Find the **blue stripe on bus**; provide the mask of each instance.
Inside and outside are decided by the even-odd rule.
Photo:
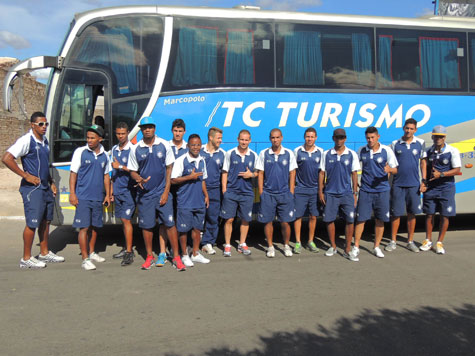
[[[466,192],[471,191],[473,191],[475,186],[475,177],[474,177],[467,179],[456,183],[456,192],[457,194]]]

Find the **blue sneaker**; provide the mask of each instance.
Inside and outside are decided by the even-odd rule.
[[[156,267],[162,267],[166,264],[167,260],[167,257],[166,253],[160,253],[158,256],[156,263]]]

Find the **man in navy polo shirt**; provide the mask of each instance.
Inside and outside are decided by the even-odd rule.
[[[337,253],[335,237],[335,226],[334,222],[339,214],[344,218],[346,223],[345,227],[346,247],[345,252],[343,256],[353,261],[358,261],[358,258],[350,252],[353,233],[354,213],[357,200],[358,184],[357,172],[360,170],[360,166],[357,154],[352,150],[346,147],[345,144],[347,137],[344,129],[339,128],[334,130],[333,134],[334,148],[325,151],[322,157],[320,167],[318,191],[320,201],[324,207],[323,220],[326,224],[331,246],[324,255],[330,257]]]
[[[225,219],[224,232],[225,241],[224,256],[231,257],[231,239],[234,219],[238,213],[241,221],[240,232],[240,241],[238,247],[238,252],[247,256],[251,254],[251,251],[247,245],[246,240],[249,229],[249,224],[252,220],[252,213],[254,198],[254,192],[252,179],[258,176],[255,172],[257,161],[257,154],[248,147],[251,141],[251,135],[249,131],[244,129],[239,132],[238,139],[238,146],[226,152],[223,168],[222,179],[222,185],[223,197],[220,216]]]
[[[319,216],[318,197],[318,191],[319,169],[321,160],[324,150],[314,144],[317,138],[317,133],[315,129],[311,127],[306,129],[304,136],[305,143],[301,146],[297,147],[294,152],[298,166],[296,173],[295,202],[296,218],[294,225],[296,243],[293,252],[299,254],[301,251],[301,224],[302,218],[308,211],[309,217],[309,224],[307,248],[312,252],[318,252],[319,250],[314,242],[314,238],[317,220],[317,216]]]
[[[432,235],[434,220],[434,216],[438,211],[441,216],[438,240],[436,244],[436,253],[441,254],[445,253],[443,241],[449,225],[449,217],[456,216],[455,195],[455,181],[454,176],[460,174],[461,165],[460,152],[455,147],[451,146],[446,143],[447,130],[443,125],[433,127],[432,134],[433,145],[427,151],[427,155],[425,159],[428,162],[426,167],[428,180],[426,184],[427,188],[423,196],[423,211],[426,215],[426,238],[420,248],[423,251],[428,251],[432,246]]]
[[[383,258],[384,256],[381,250],[380,245],[384,231],[384,223],[389,222],[390,214],[390,195],[389,174],[397,175],[398,169],[398,163],[393,152],[390,147],[380,144],[379,141],[380,136],[376,127],[368,127],[365,132],[367,145],[360,148],[359,153],[359,159],[362,163],[362,170],[360,190],[357,209],[355,231],[355,245],[352,252],[356,255],[359,255],[359,243],[364,230],[365,222],[370,219],[373,211],[375,219],[375,239],[373,252],[376,257]]]
[[[118,142],[112,149],[111,165],[113,169],[111,178],[112,182],[111,191],[111,195],[115,205],[114,209],[116,217],[122,220],[123,230],[125,238],[125,248],[120,252],[112,257],[117,258],[122,258],[121,265],[126,266],[132,264],[134,259],[134,254],[132,250],[133,236],[133,228],[131,219],[135,211],[135,191],[134,182],[131,177],[127,167],[129,156],[132,146],[131,142],[128,139],[129,132],[128,125],[124,122],[119,122],[116,127],[115,132]]]
[[[200,156],[200,152],[202,144],[199,135],[193,134],[189,136],[188,145],[188,153],[178,158],[174,164],[171,177],[172,184],[177,185],[177,229],[180,234],[180,242],[182,250],[182,260],[186,267],[193,267],[195,262],[208,264],[211,261],[199,253],[200,237],[200,233],[203,229],[206,211],[209,206],[209,199],[206,186],[207,172],[205,159]],[[191,260],[187,250],[187,233],[191,231],[193,243],[193,252],[192,250]]]
[[[205,224],[201,242],[203,251],[209,254],[215,254],[216,252],[213,248],[217,238],[219,230],[219,226],[218,221],[221,202],[221,175],[224,159],[225,151],[219,147],[221,145],[223,133],[221,129],[213,127],[208,130],[208,143],[202,147],[200,154],[205,160],[207,173],[208,177],[205,182],[209,198],[209,206],[206,210]]]
[[[148,270],[155,263],[152,249],[153,235],[153,229],[156,225],[157,211],[160,224],[164,224],[173,250],[174,257],[172,262],[178,271],[186,270],[179,255],[177,231],[175,225],[172,200],[170,192],[170,180],[174,159],[173,153],[167,141],[160,138],[155,135],[156,124],[151,117],[143,117],[140,122],[139,126],[143,135],[143,139],[133,146],[130,153],[127,167],[130,171],[131,176],[137,183],[137,201],[139,224],[143,234],[147,256],[142,268]]]
[[[25,215],[25,227],[23,233],[24,248],[23,257],[20,261],[19,268],[44,268],[48,262],[63,262],[64,258],[55,254],[48,249],[49,226],[53,216],[54,200],[57,190],[49,171],[49,145],[45,135],[49,124],[44,114],[40,112],[34,112],[30,118],[31,130],[26,134],[18,139],[7,151],[1,161],[12,171],[22,177],[20,190],[23,200]],[[40,253],[38,258],[31,256],[31,250],[36,230],[37,228],[40,241]],[[14,159],[21,158],[22,170]]]
[[[283,137],[280,129],[275,128],[271,130],[270,135],[271,147],[260,152],[256,168],[258,171],[258,187],[260,195],[260,206],[258,216],[258,221],[265,224],[264,229],[268,245],[266,256],[270,258],[275,257],[275,250],[273,244],[273,221],[276,215],[281,224],[281,229],[284,242],[284,254],[287,258],[292,256],[292,251],[289,245],[291,231],[289,223],[295,220],[294,192],[295,188],[295,173],[297,165],[294,155],[292,151],[282,146],[282,141]]]
[[[399,165],[397,174],[393,177],[391,193],[391,241],[385,248],[386,251],[392,251],[396,249],[396,240],[401,218],[407,212],[407,223],[408,239],[407,248],[412,251],[418,253],[419,249],[415,244],[413,240],[416,223],[416,214],[422,213],[420,193],[424,191],[425,185],[420,181],[419,168],[422,176],[422,181],[426,181],[426,162],[424,159],[426,155],[425,145],[425,141],[413,135],[417,132],[417,121],[412,118],[406,120],[405,124],[403,128],[404,134],[401,138],[392,142],[391,148],[395,155]]]
[[[110,203],[110,192],[109,159],[101,143],[104,136],[104,131],[102,126],[94,125],[87,129],[86,138],[87,142],[86,146],[79,147],[74,152],[71,163],[71,168],[69,184],[70,190],[69,202],[76,208],[73,225],[72,226],[79,229],[78,240],[80,246],[82,257],[82,268],[86,270],[95,270],[96,267],[92,261],[104,263],[105,259],[95,252],[95,245],[97,237],[97,229],[103,226],[103,205],[107,207]],[[89,245],[87,239],[90,233]]]

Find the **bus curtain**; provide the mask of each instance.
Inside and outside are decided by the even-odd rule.
[[[284,35],[284,48],[283,81],[283,85],[324,85],[322,58],[321,43],[321,33],[313,31],[297,31]]]
[[[225,62],[225,71],[224,82],[227,84],[254,84],[255,81],[253,46],[253,33],[249,31],[237,30],[228,30],[227,35]]]
[[[178,52],[171,84],[178,87],[182,86],[203,85],[209,85],[218,84],[217,73],[217,30],[210,28],[189,28],[185,27],[180,29],[179,36]]]
[[[419,37],[421,77],[421,84],[423,88],[444,89],[455,89],[461,87],[459,76],[458,60],[456,54],[459,40],[455,39],[432,38],[426,37]]]
[[[379,72],[382,80],[379,80],[378,87],[388,87],[392,86],[393,81],[392,72],[392,43],[393,39],[392,36],[379,36],[378,47],[378,54]]]
[[[363,33],[352,33],[352,48],[353,68],[357,75],[358,84],[369,86],[371,85],[372,63],[372,57],[371,44],[370,39],[368,35]]]

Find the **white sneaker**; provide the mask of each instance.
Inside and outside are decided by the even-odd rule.
[[[34,257],[32,255],[29,260],[24,260],[23,257],[20,261],[19,267],[23,269],[36,269],[45,268],[46,266],[46,264],[44,262],[40,261]]]
[[[191,256],[191,261],[193,262],[206,264],[210,262],[210,260],[206,258],[198,252],[196,256],[194,255]]]
[[[91,254],[90,252],[89,259],[96,262],[104,262],[105,260],[106,259],[102,257],[98,254],[94,252],[92,252]]]
[[[417,253],[419,252],[419,249],[413,241],[409,242],[408,241],[407,248],[411,251]]]
[[[396,250],[397,246],[395,241],[391,241],[384,247],[385,251],[390,251],[388,252]]]
[[[381,247],[375,247],[373,250],[374,255],[379,258],[383,258],[385,257],[380,248]]]
[[[267,248],[266,256],[269,258],[274,258],[275,256],[275,251],[274,246],[271,246]]]
[[[290,246],[286,244],[283,249],[284,251],[284,255],[287,257],[291,257],[293,255]]]
[[[183,264],[187,267],[193,267],[194,265],[192,261],[188,255],[184,255],[181,257]]]
[[[87,258],[83,260],[82,263],[81,267],[85,270],[95,270],[96,268],[96,267],[92,262],[90,259],[91,258]]]
[[[445,254],[445,250],[443,246],[443,243],[439,241],[439,242],[436,243],[436,253],[439,254]]]
[[[210,244],[204,244],[206,245],[202,246],[202,251],[210,255],[212,255],[216,254],[216,250],[214,250],[212,245]]]
[[[422,251],[427,251],[431,249],[432,247],[432,242],[430,240],[426,239],[422,242],[422,246],[421,244],[420,249]]]
[[[57,263],[64,262],[65,260],[65,258],[57,255],[51,251],[50,251],[44,256],[40,254],[38,257],[38,260],[47,263]]]
[[[354,256],[358,257],[360,253],[360,251],[359,247],[355,246],[353,246],[351,251]]]
[[[325,252],[325,256],[330,257],[336,254],[337,254],[337,249],[332,247],[331,247]]]

